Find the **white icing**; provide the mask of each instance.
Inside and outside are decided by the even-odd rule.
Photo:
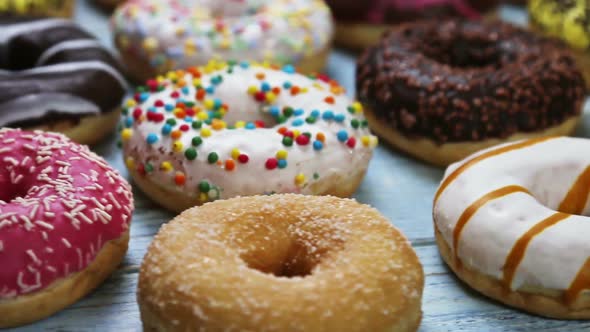
[[[333,32],[333,25],[329,8],[320,0],[189,0],[166,1],[162,0],[131,0],[120,6],[113,16],[113,30],[118,46],[124,50],[130,50],[147,60],[156,68],[165,65],[170,68],[185,68],[189,66],[205,64],[212,59],[234,60],[239,59],[259,61],[266,60],[281,63],[297,63],[302,57],[315,54],[329,46]],[[219,32],[218,25],[221,21],[226,28],[226,32]]]
[[[437,228],[453,252],[453,232],[461,215],[470,205],[483,196],[497,189],[510,185],[522,186],[531,192],[533,196],[518,192],[491,201],[478,209],[463,229],[458,244],[458,256],[462,263],[487,275],[501,280],[507,256],[518,239],[535,225],[554,213],[580,175],[590,164],[590,141],[576,138],[557,138],[487,158],[468,167],[443,191],[435,204],[433,213]],[[525,286],[534,286],[560,290],[568,289],[590,254],[590,219],[584,216],[571,216],[545,230],[533,238],[529,245],[512,281],[511,289],[519,289]],[[445,173],[445,178],[470,159],[489,151],[484,150],[464,161],[451,165]],[[590,214],[590,205],[586,202],[582,215]]]
[[[24,76],[29,75],[34,75],[50,73],[60,73],[91,69],[104,71],[117,80],[121,87],[128,90],[128,85],[124,77],[115,69],[106,63],[99,61],[77,61],[79,62],[74,62],[55,64],[47,66],[37,67],[16,72],[12,72],[11,74]]]
[[[350,124],[352,119],[364,119],[360,114],[351,115],[346,109],[353,102],[343,94],[334,96],[334,104],[329,104],[323,100],[332,95],[328,84],[320,81],[313,81],[299,74],[290,74],[260,67],[243,68],[235,66],[231,75],[222,70],[201,76],[204,85],[217,75],[222,75],[223,81],[208,98],[218,98],[230,108],[225,120],[231,125],[235,120],[268,118],[268,107],[256,101],[247,91],[249,86],[260,86],[263,81],[256,78],[256,73],[264,73],[266,82],[273,86],[282,86],[287,81],[302,88],[309,88],[308,92],[293,96],[288,89],[281,92],[273,104],[281,109],[286,106],[305,110],[303,115],[291,118],[284,124],[277,124],[269,128],[220,130],[212,130],[212,137],[203,138],[203,143],[197,148],[198,158],[190,162],[183,154],[185,149],[191,146],[192,137],[199,136],[199,130],[191,129],[179,138],[184,147],[182,151],[173,152],[172,147],[174,140],[169,136],[161,135],[162,124],[146,121],[132,123],[133,134],[128,141],[122,141],[125,155],[134,159],[136,165],[148,161],[153,165],[154,171],[148,174],[149,179],[166,188],[181,191],[190,196],[199,196],[198,184],[203,179],[222,189],[221,198],[276,192],[281,193],[294,192],[308,194],[322,192],[328,186],[365,171],[372,154],[372,149],[376,141],[367,128],[353,129]],[[283,136],[276,131],[280,126],[311,133],[312,139],[308,145],[296,145],[287,147],[282,144]],[[222,166],[209,164],[207,160],[209,153],[216,152],[221,162],[231,158],[231,151],[235,148],[249,157],[249,163],[243,164],[236,161],[236,170],[226,171]],[[336,114],[342,114],[345,119],[342,123],[318,119],[314,124],[306,124],[296,127],[291,125],[295,119],[304,119],[314,110],[331,110]],[[278,150],[286,150],[288,166],[282,169],[267,170],[265,166],[266,159],[275,157]],[[138,106],[145,111],[158,100],[174,104],[174,99],[169,97],[172,90],[169,88],[154,94]],[[353,149],[337,139],[336,133],[344,129],[358,142]],[[319,151],[313,150],[312,143],[318,132],[324,132],[325,142],[323,149]],[[182,187],[174,184],[174,176],[178,170],[186,175],[186,182]],[[308,185],[300,187],[295,184],[294,177],[299,174],[304,174]],[[150,146],[145,142],[149,133],[159,136],[158,142]],[[184,96],[185,100],[195,101],[195,88],[190,86],[188,93]],[[162,162],[171,162],[175,170],[167,172],[160,169]],[[363,136],[372,142],[366,147],[360,142]],[[174,118],[173,114],[164,112],[167,119]],[[184,80],[191,82],[192,78],[188,73]],[[175,128],[184,122],[180,119]],[[315,172],[319,175],[319,179],[314,179]],[[203,107],[198,100],[196,105]]]
[[[90,48],[105,49],[97,40],[89,39],[82,39],[78,40],[68,40],[54,45],[43,52],[37,61],[36,66],[41,66],[50,58],[56,54],[60,52],[65,50],[86,49]]]

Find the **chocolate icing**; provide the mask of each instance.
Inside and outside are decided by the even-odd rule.
[[[114,111],[120,104],[127,90],[126,82],[120,73],[121,69],[119,62],[109,51],[99,45],[91,35],[69,21],[54,19],[19,19],[0,17],[0,127],[7,126],[15,127],[43,123],[47,121],[76,118],[97,113]],[[19,112],[19,116],[14,116],[13,112]]]
[[[532,132],[560,124],[573,116],[580,114],[585,92],[582,74],[576,67],[574,59],[560,41],[544,38],[504,23],[487,24],[475,22],[451,21],[430,21],[404,24],[386,34],[378,45],[366,51],[359,60],[357,71],[357,91],[359,99],[372,109],[376,117],[409,138],[426,137],[438,143],[483,140],[490,138],[504,138],[518,132]]]
[[[452,4],[458,0],[436,1],[404,0],[327,0],[328,5],[330,6],[335,17],[339,21],[349,23],[359,23],[368,22],[374,24],[394,24],[428,18],[460,17],[465,16],[469,18],[476,18],[470,13],[466,13],[458,10],[458,6]],[[468,7],[476,14],[482,14],[492,9],[498,5],[498,1],[492,0],[459,0],[463,6]],[[380,13],[377,17],[372,13]]]

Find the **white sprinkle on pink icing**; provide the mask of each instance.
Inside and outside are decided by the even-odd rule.
[[[133,200],[129,184],[103,160],[85,147],[72,142],[60,134],[37,132],[28,132],[12,129],[0,129],[0,185],[3,189],[0,194],[0,259],[0,299],[13,297],[43,289],[55,282],[87,267],[107,242],[118,238],[128,230],[129,215],[133,208]],[[79,189],[99,186],[102,190],[88,191]],[[106,207],[101,201],[109,202]]]

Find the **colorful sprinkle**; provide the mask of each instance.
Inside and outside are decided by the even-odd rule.
[[[185,184],[186,180],[185,174],[181,172],[177,172],[175,175],[174,182],[175,180],[176,185],[181,186]]]
[[[233,171],[235,168],[235,161],[231,159],[229,159],[225,161],[225,170],[229,171]]]
[[[172,170],[173,168],[172,164],[170,163],[171,162],[165,161],[161,163],[160,168],[163,171],[167,172]]]
[[[300,173],[296,175],[294,181],[297,186],[301,186],[305,183],[306,179],[305,175],[302,173]]]
[[[210,137],[212,133],[210,129],[208,128],[202,128],[200,132],[201,137]]]
[[[310,139],[308,135],[307,135],[301,134],[303,135],[298,135],[296,139],[296,143],[299,145],[307,145],[310,141]]]
[[[210,152],[208,156],[208,162],[211,164],[213,164],[217,162],[219,158],[218,154],[215,152]]]
[[[129,128],[128,128],[121,130],[121,138],[124,142],[129,140],[132,136],[133,134],[133,130]]]
[[[276,158],[279,159],[286,159],[288,155],[288,152],[285,150],[279,150],[276,154]]]
[[[293,138],[292,138],[288,136],[284,136],[282,140],[282,144],[286,146],[292,146],[293,144]]]
[[[323,143],[321,141],[317,140],[313,142],[313,146],[314,150],[318,151],[323,149]]]
[[[238,161],[243,164],[248,162],[249,161],[249,157],[248,156],[244,154],[240,154],[238,158]]]
[[[196,159],[197,155],[198,155],[196,149],[192,147],[191,147],[187,149],[186,149],[184,154],[185,156],[188,160],[192,160]]]
[[[203,193],[207,193],[210,189],[210,184],[206,181],[203,180],[202,182],[201,180],[198,186],[199,187],[199,191]]]
[[[348,134],[345,130],[341,130],[337,132],[337,137],[340,142],[345,142],[348,138]]]
[[[277,159],[273,158],[268,158],[265,164],[265,166],[268,170],[272,170],[274,169],[278,166],[278,162]]]
[[[149,133],[146,138],[147,143],[151,145],[152,144],[156,143],[158,141],[158,137],[157,135],[153,133]]]
[[[175,141],[174,143],[173,141],[173,145],[172,147],[174,152],[182,152],[183,150],[183,143],[179,141]]]

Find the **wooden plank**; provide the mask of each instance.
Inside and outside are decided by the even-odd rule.
[[[577,321],[571,322],[546,319],[526,314],[501,305],[479,295],[465,286],[450,273],[440,258],[434,244],[416,245],[416,250],[423,264],[426,275],[426,285],[423,301],[424,318],[420,331],[530,331],[534,330],[553,331],[576,331],[590,328],[590,322]],[[138,331],[141,325],[135,298],[138,265],[150,241],[150,237],[137,237],[129,253],[124,266],[101,287],[86,298],[48,319],[13,331],[38,331],[42,329],[51,330],[84,331],[91,330]]]

